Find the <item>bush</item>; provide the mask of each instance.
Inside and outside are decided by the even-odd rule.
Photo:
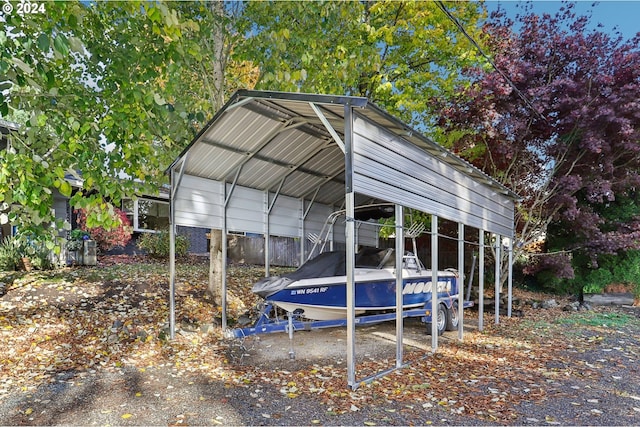
[[[584,292],[588,294],[595,293],[601,293],[607,285],[614,281],[614,276],[608,269],[600,269],[592,270],[583,276],[578,278],[579,281],[583,283],[583,288]]]
[[[170,237],[168,231],[160,231],[162,232],[150,233],[143,233],[139,238],[137,242],[138,247],[146,251],[149,256],[156,258],[168,258],[170,254]],[[175,248],[176,256],[182,256],[186,255],[189,247],[189,241],[186,236],[176,235]]]
[[[20,264],[21,266],[21,259],[23,255],[23,250],[21,242],[15,237],[6,236],[0,245],[0,271],[15,271]]]
[[[33,267],[38,270],[48,270],[53,268],[54,266],[51,260],[51,252],[43,245],[39,245],[33,247],[32,253],[29,254],[29,258]]]
[[[47,241],[33,236],[29,237],[21,236],[7,236],[0,245],[0,271],[13,271],[28,267],[23,263],[23,259],[28,258],[30,266],[36,269],[41,270],[53,269],[54,265],[51,259],[52,253],[52,249],[47,248]]]
[[[563,252],[555,253],[543,254],[532,257],[531,261],[523,268],[523,273],[534,278],[538,286],[544,291],[562,294],[576,292],[572,285],[574,282],[574,271],[572,267],[572,260],[569,254]]]
[[[83,209],[76,210],[77,216],[77,223],[80,230],[89,234],[92,240],[96,241],[97,248],[102,251],[106,251],[114,248],[120,246],[124,247],[131,239],[132,228],[128,218],[125,213],[114,207],[114,212],[118,219],[120,225],[114,228],[108,230],[102,227],[87,227],[87,212]]]
[[[601,293],[609,284],[618,284],[631,285],[634,289],[634,295],[640,298],[640,251],[636,250],[632,250],[616,255],[603,255],[598,258],[598,269],[583,269],[576,274],[576,282],[582,284],[585,293]]]

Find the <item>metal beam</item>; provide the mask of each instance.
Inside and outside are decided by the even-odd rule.
[[[269,192],[268,188],[265,192],[265,203],[266,207],[265,218],[265,248],[264,252],[265,256],[265,277],[268,277],[270,274],[270,216],[277,199],[284,183],[286,177],[283,177],[280,183],[278,188],[274,194],[273,200],[270,200]]]
[[[345,199],[346,221],[345,225],[346,245],[346,294],[347,328],[347,373],[348,387],[353,389],[357,388],[355,376],[355,273],[355,238],[354,234],[355,230],[355,210],[354,206],[355,196],[353,189],[353,164],[354,160],[353,141],[353,120],[351,108],[346,104],[344,108],[345,132]]]
[[[484,265],[485,259],[484,254],[485,250],[484,243],[484,230],[479,229],[479,251],[478,260],[479,280],[479,284],[478,323],[478,327],[479,331],[483,331],[484,302]]]
[[[227,232],[228,234],[227,225],[227,207],[229,198],[227,196],[223,212],[223,225],[221,233],[221,246],[222,268],[221,277],[222,275],[222,305],[223,309],[221,327],[224,332],[227,328],[227,243]],[[226,191],[226,183],[225,185],[225,193]],[[231,193],[233,190],[232,186]]]
[[[507,247],[508,253],[508,299],[507,316],[510,318],[512,315],[512,296],[513,274],[513,238],[508,238],[508,243]]]
[[[169,225],[170,263],[169,286],[170,290],[169,303],[169,325],[170,339],[175,339],[175,284],[176,275],[175,260],[175,236],[176,232],[175,215],[175,198],[181,184],[185,166],[189,153],[186,153],[182,160],[177,178],[175,175],[175,168],[170,168],[170,198]]]
[[[170,258],[169,287],[170,292],[169,299],[169,319],[170,339],[174,340],[175,336],[175,268],[175,219],[174,214],[175,210],[174,203],[174,198],[170,196],[169,229]],[[174,192],[175,174],[174,169],[170,169],[170,178],[172,193]]]
[[[463,340],[464,318],[464,270],[464,262],[465,258],[464,249],[465,238],[464,240],[465,227],[463,223],[458,223],[458,276],[457,280],[458,286],[457,285],[458,293],[458,304],[457,311],[459,323],[458,324],[458,339]]]
[[[494,293],[495,301],[495,324],[499,324],[500,296],[500,275],[501,253],[501,237],[499,234],[495,234],[495,276],[495,289]]]
[[[396,287],[396,368],[402,367],[403,361],[403,272],[404,236],[404,221],[403,206],[395,204],[395,235],[396,267],[395,271]]]
[[[264,253],[265,277],[270,277],[270,219],[269,198],[269,194],[268,190],[263,193],[264,195],[264,209],[263,213],[264,221],[263,219],[264,230]]]
[[[274,99],[280,99],[293,101],[312,102],[319,104],[329,104],[333,105],[338,104],[343,104],[345,108],[358,107],[364,107],[368,105],[368,99],[363,97],[359,97],[336,95],[309,94],[297,92],[258,91],[254,90],[242,89],[237,92],[239,97],[252,97],[252,98],[269,100]]]
[[[305,234],[305,229],[306,220],[314,204],[319,191],[321,187],[317,187],[314,194],[309,201],[307,206],[305,208],[305,200],[303,196],[301,199],[301,208],[302,214],[301,225],[300,248],[300,265],[303,264],[306,257],[305,254],[306,243]]]
[[[231,197],[234,191],[238,181],[242,168],[242,166],[239,166],[234,177],[231,187],[227,195],[227,191],[226,186],[226,182],[223,182],[224,191],[225,195],[224,204],[225,211],[229,203]]]
[[[314,103],[310,102],[309,104],[313,110],[332,137],[344,154],[345,150],[345,145],[341,138],[330,123],[325,116],[320,110]]]
[[[437,325],[438,317],[438,262],[438,217],[435,215],[431,215],[431,289],[432,293],[431,300],[431,314],[432,352],[436,352],[438,345],[438,329]]]
[[[224,331],[227,327],[227,276],[226,272],[227,258],[227,210],[229,203],[237,184],[242,167],[242,164],[237,170],[230,188],[227,191],[227,183],[223,181],[223,195],[224,199],[221,238],[221,245],[222,269],[221,273],[222,283],[222,299],[221,303],[222,307],[222,315],[221,326]],[[212,263],[214,259],[210,259],[210,263]]]
[[[251,102],[255,99],[251,97],[249,97],[240,100],[234,103],[229,105],[225,110],[225,111],[229,111],[242,106]]]

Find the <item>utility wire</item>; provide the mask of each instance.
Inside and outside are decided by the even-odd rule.
[[[537,111],[530,100],[519,90],[510,78],[505,72],[498,68],[494,61],[486,54],[480,46],[466,30],[456,17],[451,14],[451,13],[444,4],[443,0],[437,0],[436,3],[443,12],[456,26],[460,31],[475,47],[478,51],[497,72],[503,77],[516,93],[537,116],[546,122],[546,118]]]

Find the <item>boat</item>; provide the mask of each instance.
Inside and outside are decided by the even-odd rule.
[[[264,299],[267,303],[310,320],[334,320],[346,318],[346,271],[344,251],[327,251],[308,261],[295,271],[281,276],[267,277],[254,284],[252,291]],[[384,249],[363,247],[358,251],[355,261],[355,316],[388,312],[396,310],[396,296],[395,249],[391,248]],[[406,252],[403,257],[403,309],[426,308],[430,309],[432,294],[432,272],[424,267],[416,255],[411,252]],[[457,295],[457,272],[453,269],[438,272],[437,291],[439,296],[453,300]]]
[[[313,321],[329,321],[346,319],[346,251],[326,250],[329,232],[339,217],[346,215],[344,210],[332,213],[327,219],[320,235],[310,238],[315,243],[309,254],[319,253],[293,272],[279,276],[265,278],[254,284],[252,291],[265,300],[265,306],[279,308],[296,317]],[[395,313],[396,305],[396,257],[394,248],[383,248],[361,247],[355,258],[355,315],[359,316]],[[424,232],[424,224],[416,223],[404,230],[404,236],[412,239],[414,252],[405,252],[402,258],[403,296],[403,310],[422,309],[416,312],[430,321],[432,290],[432,271],[425,268],[417,256],[416,237]],[[439,300],[444,301],[438,313],[438,323],[443,327],[453,328],[457,326],[456,300],[458,293],[458,273],[453,269],[437,272],[437,291]],[[377,204],[358,207],[355,212],[355,220],[367,221],[394,216],[394,206],[389,204]]]

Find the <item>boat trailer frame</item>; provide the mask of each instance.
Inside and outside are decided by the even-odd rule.
[[[272,304],[267,302],[253,326],[242,328],[229,329],[226,334],[228,338],[242,338],[253,335],[282,332],[287,332],[291,335],[295,331],[308,331],[318,329],[347,326],[347,319],[322,320],[303,320],[303,316],[299,314],[288,312],[284,318],[279,316],[270,317],[268,313],[276,312],[276,307]],[[396,319],[396,311],[386,313],[362,315],[355,318],[356,325],[364,325],[384,322]],[[402,311],[402,318],[421,317],[422,323],[432,323],[432,318],[431,309],[422,307]],[[456,299],[454,295],[449,296],[451,297],[439,298],[440,303],[444,303],[448,310],[454,305]],[[463,309],[473,307],[473,301],[465,301],[463,305]],[[428,301],[428,305],[432,304]]]

